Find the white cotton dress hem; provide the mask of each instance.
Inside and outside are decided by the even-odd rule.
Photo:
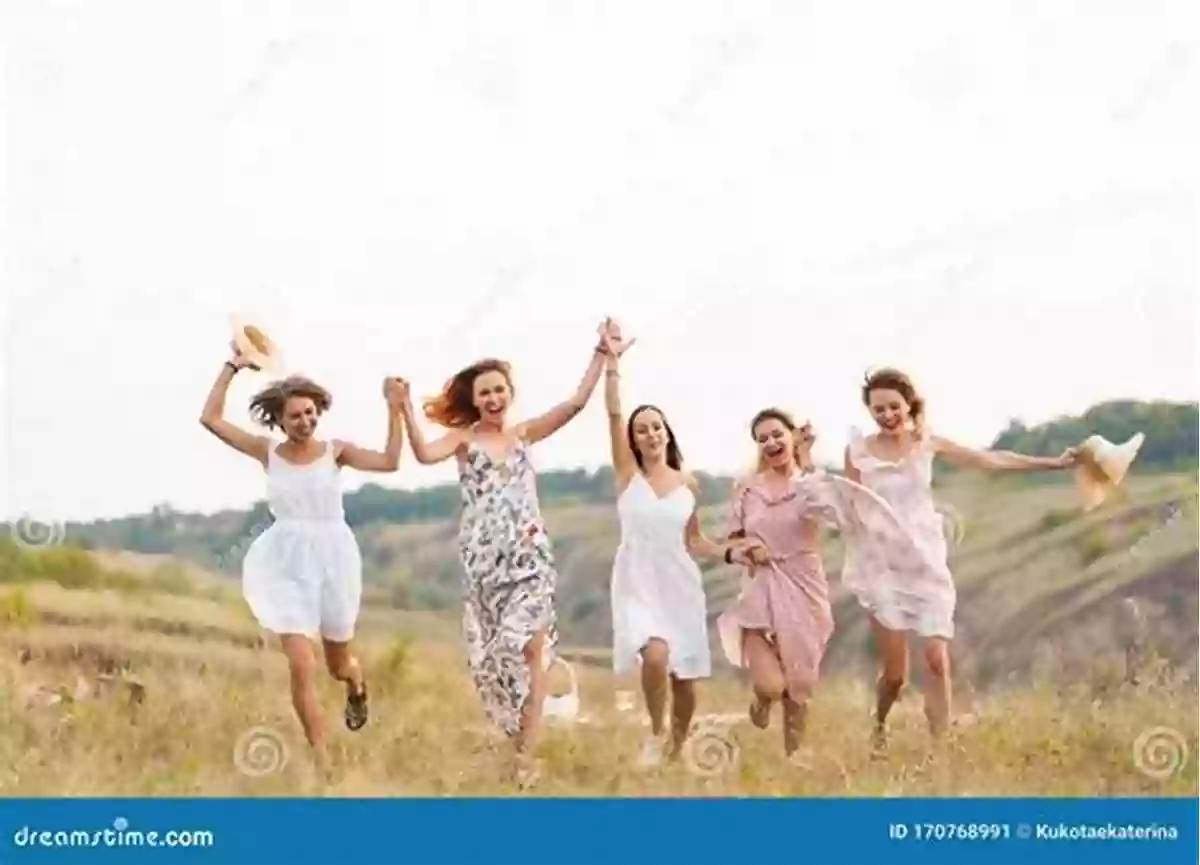
[[[621,522],[622,540],[615,556],[611,589],[614,639],[613,668],[616,675],[625,675],[641,667],[641,651],[651,639],[660,639],[668,645],[668,672],[682,681],[711,677],[711,651],[708,640],[706,603],[701,572],[684,544],[684,532],[695,505],[694,493],[684,485],[660,498],[645,477],[637,473],[618,499],[618,512]]]
[[[252,542],[242,566],[242,592],[254,616],[262,628],[279,635],[294,634],[323,638],[333,642],[349,642],[355,633],[362,592],[362,559],[354,534],[345,521],[338,469],[330,443],[321,457],[309,464],[291,464],[277,454],[273,443],[268,458],[268,499],[275,522]]]

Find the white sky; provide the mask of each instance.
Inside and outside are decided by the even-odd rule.
[[[265,493],[260,469],[211,438],[196,422],[205,395],[225,356],[230,312],[252,313],[283,346],[290,366],[315,376],[336,395],[324,432],[374,445],[384,438],[383,374],[406,374],[423,395],[479,355],[506,356],[517,368],[521,416],[568,396],[589,358],[597,319],[610,312],[639,340],[626,361],[626,401],[662,404],[693,467],[731,471],[748,463],[747,419],[764,404],[781,404],[814,421],[823,458],[836,457],[850,425],[868,423],[856,392],[865,367],[892,362],[910,370],[929,397],[932,425],[965,443],[985,443],[1014,415],[1034,423],[1112,397],[1195,399],[1195,176],[1198,39],[1185,2],[698,2],[284,2],[4,0],[0,241],[5,330],[3,514],[68,519],[123,515],[165,501],[185,510],[247,505]],[[540,467],[597,466],[608,459],[600,393],[585,414],[536,454]],[[407,456],[385,485],[409,488],[452,479],[452,464],[422,469]],[[231,391],[231,416],[244,421],[246,399],[264,380],[247,374]]]

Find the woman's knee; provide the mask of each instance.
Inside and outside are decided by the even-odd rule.
[[[526,662],[531,665],[536,665],[541,663],[546,635],[544,631],[538,631],[528,640],[523,649],[523,656]]]
[[[923,651],[926,669],[930,675],[936,678],[947,678],[950,673],[950,665],[948,648],[943,641],[935,641],[926,644]]]
[[[669,667],[669,646],[665,641],[658,639],[650,639],[643,648],[641,652],[644,667],[653,672],[666,674]]]
[[[774,702],[782,699],[786,689],[785,683],[782,676],[764,674],[755,678],[752,685],[754,693],[757,699],[763,702]]]

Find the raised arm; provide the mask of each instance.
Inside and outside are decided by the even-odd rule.
[[[1013,452],[975,449],[964,446],[938,436],[932,436],[932,442],[935,454],[943,456],[953,463],[962,467],[980,469],[990,471],[1046,471],[1064,469],[1074,465],[1076,460],[1076,451],[1072,447],[1058,457],[1039,457],[1020,454]]]
[[[335,442],[338,449],[337,460],[339,465],[367,472],[394,472],[398,469],[403,443],[403,407],[406,391],[395,378],[384,379],[383,392],[388,408],[388,425],[386,442],[383,452],[362,448],[350,442]]]
[[[591,397],[598,383],[605,365],[606,351],[597,345],[584,375],[572,396],[543,414],[518,424],[516,430],[518,436],[531,444],[546,439],[561,429],[582,411]]]
[[[465,442],[465,430],[453,429],[431,442],[426,439],[416,418],[416,414],[411,399],[411,391],[407,383],[402,379],[395,379],[401,389],[401,416],[408,430],[408,436],[411,448],[418,463],[425,465],[437,464],[451,457]]]
[[[617,490],[618,494],[624,490],[638,469],[635,457],[629,445],[624,422],[620,396],[620,386],[619,357],[613,353],[608,353],[605,374],[605,403],[608,420],[611,452]]]
[[[224,418],[225,402],[228,389],[237,372],[249,364],[235,351],[234,358],[224,364],[206,399],[200,418],[201,425],[223,442],[236,450],[257,460],[265,466],[267,462],[270,439],[265,436],[256,435],[232,423]]]

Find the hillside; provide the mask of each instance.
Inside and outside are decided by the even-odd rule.
[[[996,446],[1055,454],[1093,429],[1118,442],[1135,429],[1147,430],[1147,442],[1122,497],[1093,514],[1081,516],[1063,476],[984,476],[976,473],[940,472],[937,493],[960,534],[951,559],[960,593],[955,662],[979,688],[1044,667],[1067,676],[1101,658],[1123,663],[1118,638],[1125,595],[1140,599],[1140,612],[1162,655],[1194,667],[1197,638],[1197,529],[1195,473],[1170,470],[1196,459],[1196,406],[1115,402],[1092,408],[1083,418],[1065,418],[1031,429],[1015,423],[997,438]],[[347,497],[347,514],[362,547],[372,603],[408,610],[457,612],[461,580],[455,545],[458,493],[453,485],[405,493],[369,486]],[[605,647],[610,641],[608,583],[617,536],[610,470],[542,473],[539,487],[560,567],[559,611],[565,640],[577,647]],[[147,515],[67,527],[68,542],[85,548],[163,554],[234,578],[246,547],[271,521],[263,503],[250,510],[205,515],[178,513],[164,506]],[[835,611],[839,622],[826,669],[854,669],[870,660],[868,637],[862,615],[839,592]],[[722,535],[732,478],[702,475],[703,522],[711,534]],[[737,570],[711,565],[705,572],[711,612],[714,616],[736,595]],[[841,556],[836,537],[827,538],[825,564],[835,582]],[[168,562],[159,569],[158,579],[178,579],[179,567]]]
[[[361,733],[349,734],[337,720],[340,698],[332,680],[320,680],[337,771],[330,786],[317,783],[289,702],[286,662],[258,630],[229,582],[188,572],[151,557],[97,555],[56,548],[33,553],[0,542],[0,784],[5,796],[490,796],[513,793],[501,780],[503,751],[471,690],[453,625],[440,615],[397,612],[368,603],[357,644],[372,684],[372,721]],[[576,726],[550,726],[538,750],[545,774],[539,796],[1196,796],[1197,702],[1195,683],[1149,658],[1115,680],[1101,663],[1064,685],[1036,675],[1030,685],[1000,687],[986,696],[961,691],[949,747],[931,759],[917,695],[904,697],[893,712],[891,746],[885,759],[872,759],[868,745],[870,680],[830,675],[817,691],[807,737],[813,752],[808,769],[796,769],[781,759],[778,724],[763,734],[744,724],[745,687],[722,676],[703,685],[694,743],[681,764],[648,773],[633,764],[644,729],[639,714],[616,711],[616,690],[629,687],[601,669],[580,667],[582,717]]]

